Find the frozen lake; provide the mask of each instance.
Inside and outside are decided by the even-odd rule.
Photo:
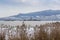
[[[27,25],[36,26],[34,25],[39,25],[47,23],[58,22],[60,22],[60,21],[24,21],[25,24]],[[23,23],[23,21],[0,21],[0,25],[1,24],[7,25],[5,24],[13,26],[20,25]]]

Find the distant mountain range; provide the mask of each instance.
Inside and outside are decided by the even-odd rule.
[[[23,14],[24,13],[20,13],[17,15],[10,16],[8,17],[0,18],[0,21],[60,21],[60,10],[46,10],[42,11],[34,12]]]

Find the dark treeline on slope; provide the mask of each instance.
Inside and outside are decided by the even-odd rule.
[[[8,40],[6,39],[11,40],[60,40],[60,22],[55,22],[53,23],[48,23],[38,26],[37,24],[34,28],[33,26],[32,28],[30,24],[29,27],[23,23],[21,26],[17,25],[18,26],[11,26],[13,27],[5,25],[5,27],[3,23],[0,27],[1,29],[0,36],[0,40]],[[30,28],[32,29],[33,28],[34,30],[34,31],[31,35],[30,33],[28,37],[27,33],[28,34],[27,32]],[[6,31],[2,31],[3,27],[5,28],[9,28],[6,30],[8,30],[7,33],[8,33],[7,36],[8,37],[7,39],[5,35],[7,34],[5,33]],[[10,33],[15,32],[13,31],[9,32],[10,30],[14,28],[15,27],[16,27],[16,31],[15,29],[16,34],[14,35]],[[32,35],[33,33],[33,37]],[[31,31],[29,31],[29,32],[30,32]],[[27,29],[28,29],[28,30],[27,30]]]

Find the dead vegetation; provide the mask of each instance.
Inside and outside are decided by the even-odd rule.
[[[55,22],[55,23],[47,23],[47,24],[41,25],[39,26],[37,25],[35,27],[32,28],[34,29],[34,32],[33,32],[33,37],[32,34],[29,34],[29,36],[28,36],[27,29],[30,29],[31,28],[30,26],[28,28],[27,25],[25,25],[24,23],[21,26],[18,25],[18,26],[16,26],[16,30],[15,30],[16,34],[14,35],[12,34],[10,35],[10,33],[12,33],[12,32],[9,33],[9,31],[8,31],[8,34],[7,35],[9,35],[7,36],[8,37],[8,40],[60,40],[60,22]],[[6,33],[4,32],[3,34],[0,33],[0,40],[7,40],[7,39],[5,39],[6,36],[5,35]],[[9,29],[10,31],[12,28]],[[14,31],[13,31],[14,32]],[[29,32],[30,32],[30,31]],[[5,34],[4,34],[5,33]]]

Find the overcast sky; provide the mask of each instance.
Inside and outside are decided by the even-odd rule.
[[[15,15],[21,13],[27,13],[37,11],[50,10],[48,9],[56,10],[60,10],[60,0],[0,0],[0,17],[4,17],[12,15]]]

